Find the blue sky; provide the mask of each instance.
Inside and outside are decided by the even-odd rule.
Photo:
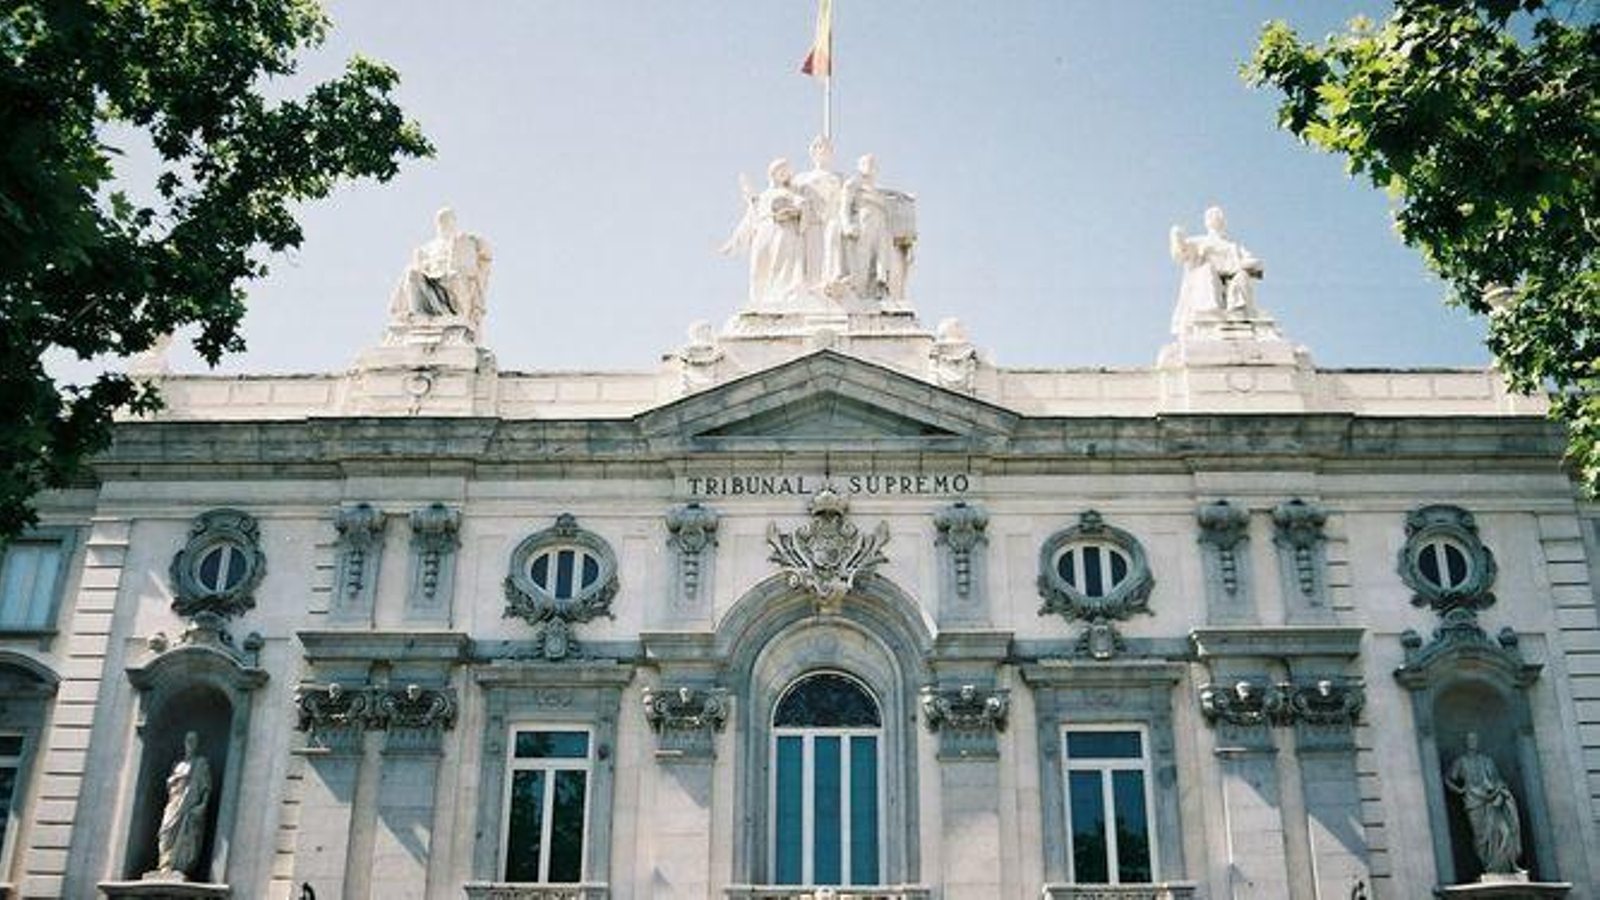
[[[1441,305],[1442,288],[1394,235],[1387,198],[1344,174],[1340,160],[1311,152],[1274,127],[1274,96],[1245,87],[1237,73],[1265,19],[1286,18],[1305,35],[1324,35],[1358,12],[1381,16],[1386,4],[1374,2],[836,0],[836,141],[841,169],[865,151],[878,154],[882,183],[918,194],[921,236],[910,296],[927,325],[956,314],[998,363],[1009,366],[1150,365],[1163,342],[1179,278],[1165,245],[1172,223],[1197,231],[1205,205],[1222,204],[1234,234],[1267,263],[1259,301],[1325,366],[1483,365],[1482,321]],[[413,247],[430,236],[432,211],[446,204],[496,248],[486,338],[504,370],[649,368],[680,343],[691,320],[723,321],[743,302],[743,262],[715,254],[740,214],[736,175],[758,178],[774,155],[801,162],[821,117],[819,85],[796,72],[811,39],[812,0],[331,2],[332,39],[305,62],[302,78],[325,77],[357,51],[389,62],[402,73],[401,101],[438,147],[437,158],[410,165],[389,185],[356,184],[303,211],[306,243],[250,288],[249,351],[225,361],[222,371],[338,371],[381,335],[389,294]],[[180,371],[204,368],[186,349],[173,357]]]

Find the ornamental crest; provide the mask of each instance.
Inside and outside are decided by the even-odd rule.
[[[849,501],[829,487],[825,487],[811,499],[809,506],[811,521],[789,533],[781,532],[775,523],[768,523],[767,542],[772,551],[768,559],[786,573],[789,587],[807,591],[815,595],[820,611],[826,614],[838,612],[845,596],[853,587],[857,577],[871,572],[880,564],[888,561],[882,550],[890,536],[887,522],[880,522],[870,536],[847,518]]]

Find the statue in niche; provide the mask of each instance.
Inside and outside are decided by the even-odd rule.
[[[1445,778],[1446,789],[1458,796],[1466,813],[1475,851],[1485,874],[1522,874],[1517,862],[1522,853],[1521,829],[1517,803],[1509,785],[1501,776],[1493,759],[1479,750],[1479,738],[1477,732],[1467,732],[1465,739],[1466,749],[1452,764]]]
[[[836,215],[844,182],[843,176],[832,170],[833,146],[827,137],[817,136],[808,149],[813,168],[794,177],[793,186],[805,199],[802,226],[805,253],[804,262],[804,280],[806,288],[817,294],[827,295],[829,286],[843,277],[845,269],[840,221]]]
[[[1229,319],[1256,319],[1261,317],[1254,300],[1254,280],[1263,277],[1263,263],[1227,234],[1225,217],[1221,208],[1213,206],[1205,211],[1206,234],[1189,238],[1180,226],[1173,226],[1168,239],[1172,258],[1185,269],[1179,299],[1171,323],[1172,332],[1180,338],[1194,331],[1197,324],[1206,320]]]
[[[413,326],[436,324],[464,324],[475,338],[485,313],[485,298],[492,256],[490,245],[480,236],[459,231],[453,210],[444,207],[435,216],[436,237],[416,249],[391,302],[391,332],[404,331]]]
[[[786,159],[778,158],[768,165],[768,188],[756,194],[741,177],[746,208],[743,218],[721,250],[725,254],[746,250],[749,257],[749,303],[754,310],[779,311],[797,304],[804,293],[805,246],[802,230],[806,198],[794,189],[792,169]]]
[[[191,730],[184,736],[184,755],[174,765],[166,780],[167,798],[158,833],[158,859],[156,871],[150,877],[164,879],[187,880],[199,859],[204,844],[206,819],[212,788],[212,782],[208,759],[198,754],[199,736]]]

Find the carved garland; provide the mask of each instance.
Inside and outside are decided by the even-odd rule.
[[[339,509],[335,515],[334,523],[338,536],[337,545],[341,551],[339,563],[337,590],[341,598],[348,600],[361,596],[366,587],[368,555],[381,543],[387,519],[383,512],[365,502],[355,506]]]
[[[959,500],[951,505],[940,510],[935,514],[934,523],[938,533],[936,541],[949,548],[956,592],[962,599],[970,595],[972,581],[972,554],[981,545],[987,542],[986,531],[988,516],[981,507]]]
[[[1297,498],[1280,504],[1273,509],[1273,517],[1277,528],[1275,541],[1292,552],[1297,585],[1302,593],[1308,597],[1316,593],[1315,548],[1324,539],[1323,528],[1328,516],[1321,507]]]
[[[1197,515],[1200,528],[1199,541],[1216,549],[1221,579],[1225,590],[1229,595],[1237,594],[1239,586],[1238,547],[1248,534],[1249,514],[1247,510],[1232,505],[1226,500],[1219,500],[1201,507]]]
[[[836,614],[858,577],[869,573],[888,559],[881,550],[891,536],[886,522],[880,522],[871,535],[865,535],[847,516],[850,501],[829,487],[823,487],[807,505],[812,520],[789,533],[781,532],[775,523],[768,523],[767,542],[771,551],[769,559],[785,573],[790,587],[811,593],[816,597],[819,613]]]
[[[646,687],[643,692],[643,702],[645,717],[652,730],[659,734],[668,731],[722,731],[728,714],[727,693],[722,689],[699,689],[681,686],[675,690],[662,690]]]
[[[955,688],[942,689],[933,685],[924,686],[919,697],[927,730],[935,732],[946,728],[965,732],[1004,731],[1009,711],[1009,692],[1002,690],[980,690],[973,684],[965,684]]]
[[[1258,679],[1243,679],[1231,684],[1204,683],[1199,690],[1200,707],[1208,722],[1215,724],[1219,721],[1236,726],[1287,726],[1299,723],[1314,726],[1354,726],[1366,701],[1361,682],[1345,679],[1320,679],[1313,681],[1268,683]]]
[[[438,593],[444,557],[459,548],[460,512],[436,502],[412,512],[409,519],[412,535],[412,544],[418,560],[416,591],[427,601],[432,601]]]
[[[298,730],[319,734],[339,730],[434,729],[447,730],[453,727],[458,712],[454,689],[424,687],[415,683],[400,687],[378,687],[365,685],[348,688],[336,681],[325,686],[307,685],[300,689],[296,698]]]
[[[670,511],[666,519],[669,532],[668,546],[678,554],[679,575],[683,599],[692,604],[698,599],[701,578],[703,553],[716,545],[716,533],[718,518],[715,512],[697,502],[691,502]]]

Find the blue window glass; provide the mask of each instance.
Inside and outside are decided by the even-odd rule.
[[[584,815],[587,772],[570,771],[556,771],[554,781],[554,802],[551,821],[550,854],[548,881],[558,883],[578,882],[582,880],[582,860]]]
[[[1135,731],[1074,731],[1067,735],[1067,752],[1070,759],[1138,759],[1143,756],[1141,734]]]
[[[870,736],[855,736],[850,739],[850,824],[851,884],[877,884],[879,880],[878,841],[878,814],[877,738]]]
[[[540,868],[543,834],[544,787],[546,771],[514,771],[510,801],[510,813],[506,847],[505,879],[511,882],[540,882]]]
[[[1090,597],[1100,597],[1106,592],[1102,576],[1101,553],[1099,548],[1089,547],[1084,549],[1084,580],[1083,593]]]
[[[551,554],[541,554],[533,559],[530,568],[531,580],[542,589],[549,590]]]
[[[1074,771],[1069,774],[1069,796],[1074,880],[1081,883],[1108,883],[1110,874],[1108,851],[1105,834],[1105,814],[1102,786],[1102,773]]]
[[[775,884],[800,884],[802,879],[803,829],[802,815],[803,797],[803,777],[802,764],[803,738],[796,736],[778,737],[777,757],[775,826],[776,840]]]
[[[813,883],[827,885],[840,885],[842,874],[841,768],[841,753],[840,738],[819,736],[814,739],[815,766],[814,771],[814,826],[814,868]]]
[[[0,630],[39,630],[51,627],[59,578],[64,561],[64,546],[61,541],[17,539],[5,548],[0,564]]]
[[[877,727],[881,723],[876,701],[852,679],[835,673],[819,673],[805,678],[790,689],[780,701],[774,717],[774,725],[780,727]]]
[[[1058,571],[1064,581],[1075,586],[1079,583],[1077,575],[1076,560],[1077,551],[1069,550],[1061,554],[1058,561]]]
[[[562,550],[557,553],[556,586],[553,592],[554,596],[560,599],[570,599],[573,595],[573,571],[575,555],[572,550]]]
[[[516,734],[514,755],[518,758],[532,759],[537,758],[570,758],[581,759],[587,757],[588,753],[589,736],[587,732],[577,731],[521,731]]]
[[[1146,812],[1144,774],[1138,771],[1116,771],[1111,773],[1119,876],[1120,881],[1126,883],[1151,882],[1152,874],[1149,841],[1149,829]]]

